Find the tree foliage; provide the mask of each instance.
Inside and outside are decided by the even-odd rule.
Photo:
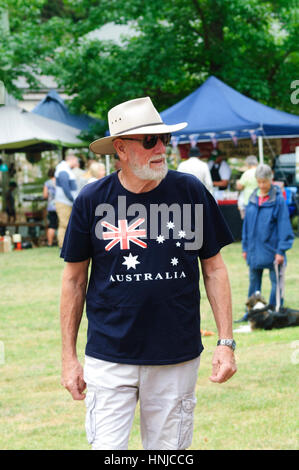
[[[71,50],[78,37],[85,34],[94,27],[90,22],[92,5],[99,2],[89,1],[89,8],[82,6],[80,0],[75,1],[63,0],[0,0],[0,78],[4,83],[8,92],[20,99],[21,94],[16,81],[19,77],[25,78],[30,88],[39,88],[38,76],[49,72],[49,63],[55,59],[59,51]],[[104,23],[107,18],[102,15]]]
[[[27,71],[29,64],[32,70],[39,69],[54,76],[59,84],[73,98],[72,105],[74,110],[94,113],[105,118],[108,109],[121,101],[147,95],[151,96],[160,111],[187,95],[203,83],[208,76],[214,75],[242,93],[268,105],[294,113],[299,111],[290,101],[290,83],[299,76],[299,33],[298,8],[296,0],[162,0],[126,0],[31,0],[13,1],[5,1],[16,13],[16,19],[11,22],[10,40],[5,42],[5,38],[0,40],[0,78],[11,85],[11,78]],[[121,24],[133,23],[135,35],[121,44],[89,38],[88,33],[111,21]],[[7,46],[8,51],[4,59],[3,52]],[[25,18],[32,6],[33,13]]]
[[[37,0],[30,1],[26,0],[22,1],[16,0],[17,1],[8,0],[6,1],[0,0],[0,78],[5,84],[7,90],[20,98],[20,93],[16,86],[15,81],[20,75],[27,78],[29,85],[33,86],[36,82],[34,76],[36,58],[42,54],[42,45],[38,39],[39,35],[39,18],[41,2]],[[28,22],[27,18],[30,18],[30,28],[28,28]]]

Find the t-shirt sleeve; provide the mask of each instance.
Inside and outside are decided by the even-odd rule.
[[[203,240],[201,248],[199,250],[199,258],[206,259],[216,255],[220,251],[222,247],[226,246],[234,241],[232,234],[213,196],[206,190],[204,190],[203,197],[203,213],[201,230],[203,231]]]
[[[73,205],[71,214],[65,235],[60,257],[64,259],[64,261],[71,262],[78,262],[86,260],[90,258],[92,254],[91,236],[90,211],[88,204],[84,197],[79,196],[75,201]]]

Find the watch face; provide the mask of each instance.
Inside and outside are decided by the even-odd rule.
[[[220,345],[224,345],[230,347],[234,350],[235,350],[236,344],[234,340],[226,339],[221,339],[223,340],[219,340],[217,344]]]

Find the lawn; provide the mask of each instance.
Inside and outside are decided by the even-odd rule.
[[[1,376],[0,413],[0,449],[89,449],[84,430],[85,406],[83,402],[75,402],[60,384],[60,350],[59,305],[60,286],[63,262],[59,257],[58,248],[39,248],[0,255],[0,372]],[[299,353],[299,327],[279,330],[236,333],[238,373],[229,381],[221,385],[211,383],[208,378],[211,371],[211,360],[217,336],[212,314],[203,287],[202,290],[202,329],[215,332],[214,336],[204,337],[204,347],[196,390],[197,402],[193,443],[190,449],[298,449],[298,375]],[[230,274],[233,298],[233,313],[235,320],[243,314],[248,284],[247,268],[241,256],[241,248],[239,242],[223,249],[222,253]],[[286,305],[299,309],[299,273],[298,269],[299,239],[295,239],[294,248],[289,252],[286,276]],[[130,440],[130,449],[142,449],[139,433],[139,413],[137,409]],[[79,357],[83,360],[87,324],[84,316],[81,327],[78,342]],[[270,283],[265,273],[262,293],[268,298]]]

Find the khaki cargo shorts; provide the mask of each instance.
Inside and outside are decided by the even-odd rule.
[[[127,450],[129,437],[138,400],[140,404],[140,420],[141,436],[144,449],[164,450],[168,449],[175,450],[185,449],[191,445],[193,433],[193,417],[196,400],[194,391],[198,375],[200,357],[180,364],[156,366],[142,366],[109,362],[86,356],[84,370],[84,378],[87,385],[86,404],[86,431],[88,441],[94,450],[114,449]]]

